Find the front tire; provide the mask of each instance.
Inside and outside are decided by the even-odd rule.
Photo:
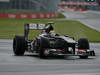
[[[86,50],[89,49],[90,48],[88,40],[85,38],[80,38],[78,41],[78,49],[82,49]],[[81,59],[87,59],[88,57],[88,55],[83,55],[79,56]],[[86,51],[86,52],[87,52],[88,51]]]
[[[78,49],[89,49],[90,48],[88,40],[85,38],[80,38],[78,41]]]
[[[13,51],[15,55],[19,56],[24,55],[25,50],[27,45],[25,40],[24,36],[15,36],[13,40]]]

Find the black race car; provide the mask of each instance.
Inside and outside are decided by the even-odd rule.
[[[48,23],[46,24],[25,24],[24,27],[24,34],[25,35],[21,36],[16,35],[13,40],[13,50],[14,54],[19,56],[20,55],[24,55],[24,52],[27,51],[31,52],[35,54],[38,54],[40,58],[45,58],[49,56],[57,55],[61,55],[64,56],[66,55],[69,56],[67,55],[71,56],[69,55],[74,56],[80,56],[78,57],[85,59],[89,57],[87,56],[95,56],[95,54],[94,50],[90,50],[90,48],[88,40],[85,38],[81,38],[77,41],[74,40],[74,38],[67,36],[63,36],[58,34],[52,33],[50,32],[54,30],[53,26],[51,25],[54,23]],[[31,29],[42,30],[42,33],[34,40],[29,40],[28,38],[29,30]]]

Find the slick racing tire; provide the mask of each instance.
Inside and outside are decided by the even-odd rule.
[[[19,56],[24,55],[25,50],[27,45],[25,40],[24,36],[15,36],[13,40],[13,51],[15,55]]]
[[[85,38],[80,38],[78,41],[78,49],[82,49],[86,50],[90,48],[89,45],[89,43],[87,39]],[[79,56],[81,59],[87,59],[88,57],[88,55],[83,55]]]
[[[80,38],[78,41],[78,49],[89,49],[90,47],[89,48],[89,43],[87,39],[85,38]]]

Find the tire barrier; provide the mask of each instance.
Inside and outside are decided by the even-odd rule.
[[[0,18],[14,18],[18,19],[27,18],[31,19],[42,18],[57,18],[58,17],[58,13],[48,13],[42,14],[44,13],[34,14],[11,14],[7,13],[9,14],[4,13],[0,13]]]

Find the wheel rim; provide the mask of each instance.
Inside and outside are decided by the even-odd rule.
[[[48,49],[44,49],[44,56],[48,56],[49,54],[49,50]]]

